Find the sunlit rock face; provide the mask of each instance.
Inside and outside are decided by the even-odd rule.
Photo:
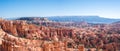
[[[57,27],[51,26],[53,27],[49,26],[44,26],[32,24],[28,24],[26,21],[22,20],[8,20],[0,19],[0,47],[1,51],[89,51],[89,50],[93,51],[97,50],[98,51],[102,50],[105,51],[115,51],[120,50],[120,34],[116,31],[111,31],[109,30],[113,30],[111,29],[116,30],[113,25],[99,25],[99,24],[94,26],[79,28]],[[107,32],[113,32],[115,33],[110,33],[110,34]],[[116,27],[120,27],[117,25],[116,25]],[[116,29],[118,30],[120,28]]]
[[[69,51],[67,50],[71,51],[76,50],[78,49],[68,48],[67,46],[67,42],[63,42],[59,41],[58,42],[54,41],[49,41],[35,40],[31,40],[23,38],[19,38],[12,35],[6,34],[5,34],[2,41],[1,50],[4,51],[57,51],[55,50],[62,51]],[[81,46],[83,48],[77,50],[80,51],[78,50],[82,51],[80,50],[84,51],[84,45],[83,47]]]
[[[18,21],[20,20],[15,21],[11,21],[1,20],[0,24],[1,26],[0,30],[1,29],[0,33],[1,41],[0,39],[1,43],[1,50],[4,51],[54,51],[58,50],[59,51],[63,51],[70,50],[67,46],[67,41],[65,44],[64,41],[60,41],[59,42],[60,38],[65,37],[72,37],[72,32],[71,28],[70,30],[68,29],[58,28],[60,29],[49,27],[41,26],[37,26],[32,24],[28,24],[24,21]],[[71,35],[69,35],[70,33]]]
[[[26,21],[21,21],[17,20],[13,21],[8,21],[4,20],[0,22],[1,27],[5,32],[15,36],[22,37],[30,39],[46,39],[50,40],[52,36],[53,37],[57,37],[54,39],[57,39],[58,37],[58,39],[62,37],[66,37],[67,36],[72,37],[73,34],[73,30],[69,29],[61,28],[55,28],[42,26],[38,26],[31,24],[27,24]],[[54,35],[55,34],[57,35]]]
[[[41,50],[39,51],[43,50],[41,49],[41,45],[43,41],[37,40],[32,40],[21,38],[16,37],[8,34],[5,34],[3,39],[2,42],[2,50],[5,51],[19,51],[19,50],[23,51],[21,50],[26,51],[30,51]]]

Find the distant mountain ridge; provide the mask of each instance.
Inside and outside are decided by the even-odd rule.
[[[106,23],[104,24],[109,23],[107,24],[115,22],[120,21],[120,19],[115,19],[105,18],[97,16],[55,16],[51,17],[48,17],[49,20],[60,22],[78,22],[85,21],[89,23]]]
[[[120,21],[116,21],[118,22],[111,23],[114,24],[120,24]]]
[[[120,21],[120,19],[111,19],[111,18],[104,18],[99,16],[48,16],[48,17],[44,17],[47,18],[48,20],[50,20],[50,21],[55,21],[55,22],[82,22],[84,21],[88,23],[97,23],[97,24],[109,24],[109,23],[114,23],[114,22],[117,22]],[[18,18],[5,18],[9,20],[19,19],[19,18],[27,18],[27,17],[18,17]],[[41,17],[36,17],[36,18],[41,18]],[[32,18],[32,17],[28,17],[28,18]],[[43,18],[43,17],[42,18]]]

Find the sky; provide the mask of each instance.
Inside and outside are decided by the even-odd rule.
[[[34,16],[35,18],[35,16],[39,17],[40,16],[47,16],[45,17],[50,16],[95,16],[93,15],[107,18],[120,18],[120,0],[0,0],[0,17],[26,17],[27,15],[27,17],[31,16],[29,17]]]

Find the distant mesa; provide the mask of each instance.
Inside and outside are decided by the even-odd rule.
[[[38,21],[49,21],[62,22],[83,22],[84,21],[88,23],[93,23],[97,24],[95,23],[103,24],[107,24],[115,22],[120,21],[120,19],[115,19],[105,18],[97,16],[53,16],[49,17],[22,17],[17,20],[25,20],[32,21],[30,20],[34,21],[32,20],[36,21],[40,20]]]
[[[116,19],[104,18],[97,16],[55,16],[51,17],[48,17],[49,20],[60,22],[78,22],[85,21],[89,23],[103,23],[105,24],[108,23],[106,24],[116,22],[120,20],[120,19]]]

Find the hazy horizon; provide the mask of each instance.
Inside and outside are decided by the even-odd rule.
[[[95,15],[106,18],[112,18],[117,19],[119,18],[120,20],[120,14],[119,16],[120,11],[119,8],[120,10],[119,4],[120,6],[119,0],[0,0],[0,17],[33,17],[31,16],[35,17],[33,16],[37,17],[36,16],[38,17],[43,16],[47,17],[48,16],[93,16]]]

